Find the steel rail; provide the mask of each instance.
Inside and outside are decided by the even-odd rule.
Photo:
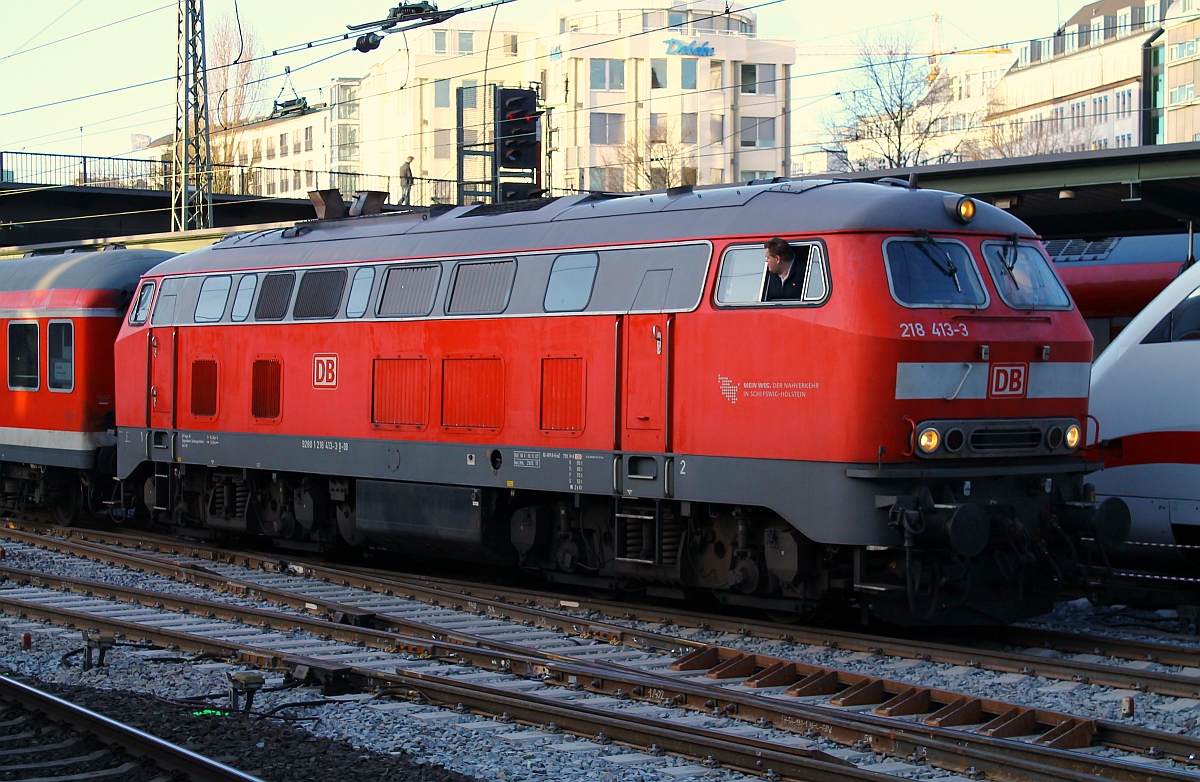
[[[510,590],[483,585],[399,576],[392,573],[297,562],[170,541],[71,529],[72,539],[6,529],[24,542],[71,554],[104,558],[127,566],[143,568],[169,577],[218,588],[231,581],[203,569],[168,561],[143,550],[137,553],[112,549],[113,545],[147,544],[176,554],[321,579],[376,592],[396,592],[437,605],[457,605],[467,610],[532,622],[534,626],[648,648],[668,650],[704,647],[704,643],[648,632],[640,632],[615,623],[581,618],[562,613],[562,608],[623,612],[629,618],[708,628],[805,644],[1005,672],[1188,698],[1200,697],[1200,678],[1166,672],[1147,671],[1088,661],[1034,657],[1013,652],[927,642],[916,642],[830,630],[787,627],[741,619],[734,621],[699,613],[557,597],[523,590]],[[1032,646],[1055,645],[1080,652],[1200,668],[1200,651],[1169,645],[1085,635],[1073,636],[1014,627],[1011,634]],[[269,587],[242,585],[247,593],[279,598]],[[513,600],[524,600],[537,605],[519,605]],[[292,606],[304,611],[304,604]]]
[[[315,635],[319,634],[359,643],[370,640],[386,648],[402,648],[424,656],[464,659],[482,668],[544,677],[561,684],[574,684],[590,691],[660,703],[666,700],[687,707],[749,720],[766,720],[786,730],[818,732],[846,745],[868,740],[874,750],[905,757],[912,748],[940,741],[948,745],[969,743],[989,747],[1010,760],[1047,749],[948,729],[930,729],[918,724],[902,723],[899,729],[895,720],[863,715],[847,718],[845,712],[828,707],[798,705],[642,672],[631,672],[609,664],[571,662],[568,656],[539,654],[528,649],[465,636],[440,645],[364,628],[205,601],[176,598],[145,590],[119,589],[103,584],[9,569],[11,576],[25,576],[54,587],[73,585],[88,594],[120,594],[146,600],[155,599],[195,614],[212,613],[248,623],[293,629],[298,626]],[[1196,753],[1200,746],[1195,740],[1102,722],[1094,730],[1103,743],[1144,752],[1151,747],[1181,759]],[[998,767],[990,772],[998,779],[1020,779],[1042,767],[1040,778],[1064,779],[1070,777],[1044,776],[1051,765],[1066,773],[1081,762],[1078,753],[1054,754],[1028,761],[1015,777]],[[287,666],[289,656],[255,649],[252,644],[226,644],[227,652],[262,665]],[[58,621],[96,623],[97,617],[11,600],[11,607]],[[1140,766],[1110,761],[1093,770],[1113,780],[1144,780]],[[978,770],[988,763],[988,751],[975,749],[963,753],[971,762],[955,762],[946,755],[939,756],[942,763],[952,762],[951,770]],[[185,643],[187,633],[154,629],[158,643]],[[119,622],[106,626],[129,635],[145,634],[144,624]],[[198,640],[203,651],[211,651],[215,640],[209,637]],[[490,645],[477,650],[465,644]]]
[[[179,774],[191,782],[263,782],[260,778],[247,774],[100,714],[83,708],[9,677],[0,676],[0,700],[17,703],[29,710],[42,714],[49,720],[68,724],[78,732],[95,735],[103,744],[119,747],[132,756],[149,759],[160,769]]]

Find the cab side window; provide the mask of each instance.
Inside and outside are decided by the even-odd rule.
[[[147,281],[142,284],[134,303],[130,310],[129,323],[135,326],[144,324],[149,317],[150,309],[154,297],[155,285],[154,281]]]
[[[799,274],[801,295],[797,298],[768,301],[767,294],[770,281],[765,262],[765,253],[762,245],[730,248],[723,258],[716,293],[718,305],[745,305],[768,304],[775,306],[819,305],[827,299],[830,289],[829,271],[823,246],[815,243],[791,244],[794,252],[793,266],[788,275],[789,280]]]
[[[1142,344],[1148,344],[1200,340],[1200,288],[1196,288],[1185,298],[1152,329],[1142,341]]]

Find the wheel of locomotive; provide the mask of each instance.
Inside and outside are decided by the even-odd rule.
[[[51,504],[51,509],[56,523],[61,526],[73,526],[79,520],[84,502],[84,495],[80,480],[73,477],[64,480],[57,488]]]

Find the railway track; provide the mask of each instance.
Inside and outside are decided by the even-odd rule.
[[[1192,738],[1028,708],[829,669],[812,670],[796,663],[570,617],[541,608],[446,594],[384,594],[381,584],[343,570],[323,572],[334,584],[312,581],[319,569],[293,564],[278,571],[245,569],[247,564],[278,569],[278,563],[226,553],[200,567],[188,555],[122,551],[97,543],[29,535],[29,542],[232,592],[249,594],[330,619],[264,612],[237,613],[226,604],[185,604],[157,593],[139,595],[107,585],[8,570],[7,577],[50,588],[52,598],[27,599],[7,590],[2,603],[7,609],[62,622],[120,622],[114,607],[102,618],[53,604],[103,594],[132,608],[124,620],[145,610],[146,600],[187,612],[182,626],[237,620],[242,634],[252,622],[276,628],[307,627],[314,638],[324,635],[347,646],[327,653],[307,652],[302,641],[288,650],[243,643],[220,645],[210,631],[202,643],[156,628],[107,624],[109,631],[226,654],[291,669],[327,680],[351,679],[360,685],[429,693],[430,681],[467,700],[447,701],[482,710],[497,691],[474,701],[438,674],[373,654],[403,652],[425,659],[463,661],[483,673],[534,676],[535,686],[586,693],[659,710],[665,704],[696,716],[730,718],[838,742],[896,758],[919,759],[950,771],[984,774],[993,779],[1081,779],[1090,774],[1118,780],[1197,779],[1190,771],[1144,764],[1166,756],[1184,764],[1200,753],[1200,743]],[[671,737],[674,726],[656,732],[647,725],[637,725],[629,741],[651,734],[659,746],[688,755]],[[762,756],[748,766],[728,747],[727,764],[763,774]],[[807,773],[771,755],[769,769],[786,776]],[[1097,749],[1141,754],[1112,758],[1093,753]],[[716,737],[708,734],[700,744],[707,747]],[[584,735],[597,725],[576,726]]]
[[[49,694],[9,675],[0,677],[0,779],[25,779],[46,782],[58,778],[82,782],[109,780],[120,782],[262,782],[259,779]]]

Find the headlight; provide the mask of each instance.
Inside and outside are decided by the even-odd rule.
[[[951,217],[964,224],[971,222],[975,216],[977,211],[977,206],[975,202],[972,198],[965,196],[947,195],[944,199],[944,206],[947,212]]]
[[[937,449],[940,443],[941,437],[939,432],[934,428],[926,428],[919,434],[917,442],[921,450],[926,453],[931,453]]]
[[[1068,447],[1074,449],[1080,444],[1081,436],[1081,431],[1078,425],[1072,424],[1066,429],[1065,438],[1065,442]]]

